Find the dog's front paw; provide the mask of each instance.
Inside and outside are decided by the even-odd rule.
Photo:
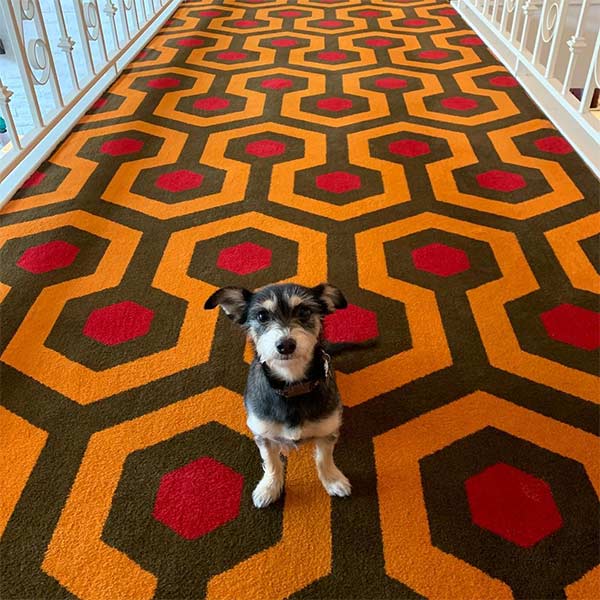
[[[325,489],[330,496],[336,496],[343,497],[351,495],[351,485],[348,479],[341,471],[337,470],[337,472],[321,479],[323,485]]]
[[[252,496],[254,504],[256,508],[262,508],[268,506],[279,498],[282,492],[283,486],[283,482],[276,479],[263,477],[254,490]]]

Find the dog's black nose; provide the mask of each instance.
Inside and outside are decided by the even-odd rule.
[[[296,348],[296,342],[291,338],[283,338],[277,343],[276,348],[279,353],[283,355],[292,355]]]

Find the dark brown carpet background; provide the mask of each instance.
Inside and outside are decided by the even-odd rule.
[[[598,183],[566,141],[447,3],[428,1],[187,2],[0,213],[0,400],[0,597],[82,599],[210,598],[216,600],[438,598],[594,599],[600,586],[598,508],[600,465],[598,442],[599,254]],[[310,286],[329,279],[343,290],[352,305],[327,320],[327,336],[336,341],[379,338],[377,347],[340,356],[335,365],[345,406],[344,428],[335,459],[354,485],[352,498],[331,500],[320,487],[308,447],[289,457],[285,498],[266,510],[253,509],[250,494],[261,474],[258,454],[246,426],[242,400],[249,350],[229,321],[201,308],[208,295],[223,285],[258,286],[291,279]]]

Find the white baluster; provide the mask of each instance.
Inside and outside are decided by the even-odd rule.
[[[108,57],[102,23],[97,4],[97,0],[88,0],[81,3],[85,26],[87,35],[90,40],[98,42],[105,63],[108,62]]]
[[[534,64],[538,64],[541,51],[543,44],[547,44],[553,39],[559,19],[559,14],[562,10],[563,0],[560,3],[556,0],[554,2],[543,2],[542,13],[538,25],[532,59]]]
[[[497,29],[500,22],[499,13],[501,1],[499,0],[493,0],[492,21],[495,25]],[[503,5],[505,2],[505,0],[503,0],[502,3]]]
[[[504,0],[502,4],[502,14],[500,20],[500,30],[502,34],[506,37],[509,33],[508,22],[508,18],[511,14],[514,22],[515,0]]]
[[[125,5],[125,0],[119,0],[120,11],[123,30],[126,42],[131,39],[131,34],[128,21],[126,3]]]
[[[72,82],[75,90],[79,90],[80,86],[72,52],[75,45],[75,42],[68,32],[66,26],[62,5],[59,0],[54,0],[55,10],[59,27],[61,33],[61,37],[59,41],[58,46],[65,54],[71,77]]]
[[[142,12],[144,23],[148,20],[147,10],[146,9],[145,0],[140,0],[142,11]]]
[[[524,49],[527,42],[527,37],[529,32],[530,20],[530,15],[539,13],[539,0],[526,0],[523,6],[524,19],[523,28],[521,34],[521,39],[519,45],[519,50],[522,52]]]
[[[113,37],[114,45],[117,50],[121,48],[120,42],[118,36],[115,17],[117,10],[116,5],[110,0],[106,0],[106,2],[103,11],[107,16],[109,20]]]
[[[569,91],[576,64],[578,57],[587,46],[585,38],[581,34],[590,3],[591,4],[589,0],[583,0],[580,11],[575,32],[566,43],[570,53],[568,64],[562,88],[562,95],[565,96]]]
[[[83,11],[83,7],[80,0],[74,0],[75,13],[77,20],[85,61],[88,69],[89,79],[92,79],[97,73],[92,54],[88,29]]]
[[[568,2],[561,0],[556,19],[552,29],[552,32],[549,37],[543,35],[543,38],[546,43],[552,42],[548,56],[545,74],[545,78],[549,79],[553,77],[560,46],[561,35],[566,22]],[[545,23],[545,27],[552,27],[552,23]]]
[[[3,85],[1,78],[0,80],[0,113],[5,121],[10,139],[14,148],[18,150],[22,149],[21,143],[19,138],[10,107],[10,100],[13,92]]]
[[[600,78],[598,75],[598,70],[600,59],[600,30],[598,32],[595,43],[594,51],[586,79],[586,82],[583,89],[579,110],[580,113],[589,112],[592,99],[595,87],[600,87]]]
[[[510,40],[513,45],[516,44],[517,35],[523,12],[522,11],[522,0],[516,0],[513,13],[513,18],[510,35]]]
[[[136,26],[139,31],[140,27],[140,23],[138,14],[137,7],[135,0],[123,0],[123,3],[127,12],[131,11],[133,14]]]

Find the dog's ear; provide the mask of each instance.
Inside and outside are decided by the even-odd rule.
[[[251,292],[244,288],[226,287],[218,290],[207,299],[204,306],[205,309],[213,309],[217,306],[220,306],[229,318],[233,321],[241,324],[246,320],[248,303],[252,296]]]
[[[336,287],[328,283],[323,283],[313,288],[312,287],[312,292],[325,308],[327,313],[332,313],[336,310],[346,308],[348,304],[342,292]]]

